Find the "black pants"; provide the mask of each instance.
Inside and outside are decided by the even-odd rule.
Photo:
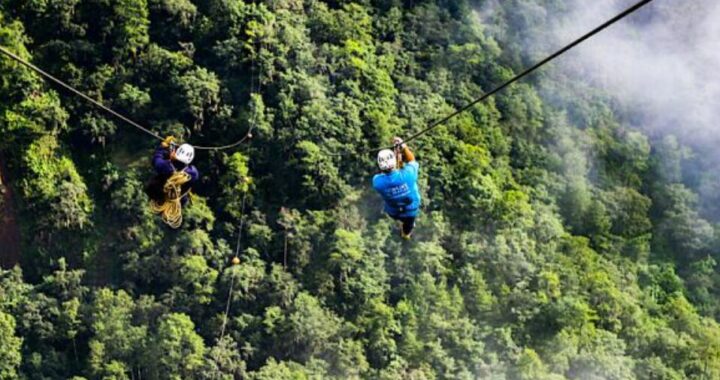
[[[166,182],[169,177],[161,175],[156,175],[147,182],[145,186],[145,192],[149,197],[152,200],[159,203],[163,203],[165,200],[164,186]],[[188,203],[188,193],[190,189],[189,183],[181,187],[182,194],[186,194],[181,198],[181,205],[184,206]]]
[[[168,176],[155,175],[147,182],[144,189],[146,194],[148,195],[150,199],[160,203],[164,202],[165,197],[164,190],[164,185],[168,178]]]
[[[408,235],[412,232],[415,226],[415,221],[416,217],[401,217],[391,216],[392,218],[401,222],[402,222],[402,228],[403,234]]]
[[[168,176],[163,176],[158,174],[150,179],[145,185],[145,194],[157,203],[161,203],[165,202],[165,182],[167,182]],[[190,190],[190,186],[186,184],[181,187],[181,189],[183,194],[186,194],[180,200],[180,204],[184,207],[187,203],[189,198],[187,194]]]

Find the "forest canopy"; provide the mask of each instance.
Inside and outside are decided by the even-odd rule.
[[[150,210],[143,186],[153,173],[148,159],[159,142],[4,57],[0,61],[0,186],[0,213],[14,213],[21,255],[0,271],[0,379],[547,379],[720,379],[720,219],[701,206],[700,181],[704,158],[672,134],[653,136],[638,128],[612,95],[557,72],[543,72],[512,86],[411,143],[420,164],[420,183],[424,204],[413,241],[403,242],[369,183],[377,168],[369,149],[386,145],[393,136],[407,136],[457,109],[526,68],[533,58],[524,47],[525,36],[542,30],[545,15],[563,10],[564,1],[495,1],[491,18],[478,15],[490,0],[338,0],[0,0],[0,45],[158,133],[201,145],[225,145],[243,138],[252,127],[253,138],[232,151],[199,151],[194,159],[202,177],[179,230],[168,229]]]

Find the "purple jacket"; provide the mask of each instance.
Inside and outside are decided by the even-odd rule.
[[[199,173],[196,167],[192,165],[187,165],[187,166],[180,162],[171,160],[169,157],[169,150],[160,146],[155,151],[152,158],[152,164],[157,173],[160,175],[169,177],[176,171],[183,171],[190,175],[191,179],[188,184],[193,185],[199,178]]]

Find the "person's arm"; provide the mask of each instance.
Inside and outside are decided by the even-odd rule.
[[[400,155],[402,159],[402,162],[407,163],[415,161],[415,156],[409,148],[406,143],[404,143],[402,138],[398,137],[394,137],[392,141],[394,146],[400,146]]]
[[[172,164],[172,155],[171,146],[175,140],[175,138],[171,136],[167,136],[161,143],[155,151],[152,160],[152,164],[158,174],[164,175],[168,175],[172,174],[175,170]]]
[[[170,153],[167,148],[160,146],[154,152],[152,160],[152,164],[157,173],[163,175],[170,175],[175,171],[169,156]]]
[[[406,144],[403,144],[402,151],[403,160],[407,163],[415,161],[415,157],[413,153]]]
[[[199,172],[195,166],[188,166],[185,170],[186,173],[190,175],[190,180],[191,182],[195,182],[198,181],[200,176]]]
[[[401,170],[405,175],[409,177],[409,180],[416,181],[418,176],[419,166],[413,153],[402,139],[396,136],[393,140],[393,144],[400,147],[400,152],[401,162],[408,164],[402,166]]]

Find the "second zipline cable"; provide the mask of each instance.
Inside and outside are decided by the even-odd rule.
[[[534,65],[526,69],[512,78],[452,113],[432,123],[425,128],[404,139],[406,143],[416,139],[460,114],[465,112],[477,104],[483,101],[533,72],[595,35],[638,10],[654,0],[642,0],[620,13],[614,17],[545,58]],[[360,152],[365,153],[376,152],[385,149],[391,149],[394,147],[381,147]],[[336,153],[335,155],[343,155],[346,153]]]

